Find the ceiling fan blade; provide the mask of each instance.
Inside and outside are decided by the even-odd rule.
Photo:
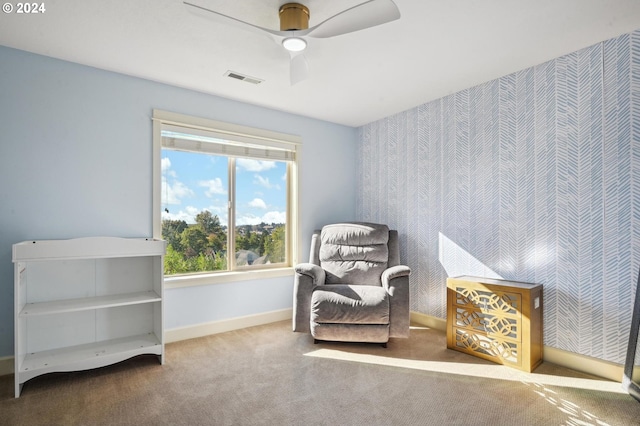
[[[326,38],[337,36],[357,31],[390,22],[400,18],[400,11],[392,0],[371,0],[356,6],[355,6],[329,18],[306,31],[309,37]]]
[[[217,21],[224,24],[240,25],[246,29],[256,32],[265,32],[279,37],[283,37],[287,35],[287,32],[277,31],[254,25],[249,23],[232,17],[195,4],[184,0],[183,3],[190,12],[208,19]]]
[[[291,56],[290,67],[290,82],[292,86],[308,78],[309,76],[309,69],[308,62],[304,54],[299,53],[294,55],[293,52]]]

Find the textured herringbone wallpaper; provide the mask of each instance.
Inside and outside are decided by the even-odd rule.
[[[358,219],[386,223],[400,231],[403,259],[412,269],[411,310],[445,319],[446,312],[446,276],[471,274],[542,283],[544,287],[544,345],[623,364],[640,259],[640,30],[539,65],[477,86],[359,128],[359,180]]]

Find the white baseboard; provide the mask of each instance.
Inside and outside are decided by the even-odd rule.
[[[262,325],[274,322],[286,320],[292,318],[292,308],[280,310],[217,321],[193,325],[165,330],[165,342],[168,343],[220,333],[231,331],[248,327]]]
[[[14,357],[12,356],[9,356],[5,357],[0,357],[0,376],[4,375],[13,374],[14,372]]]
[[[291,319],[292,315],[292,308],[218,321],[165,330],[165,342],[169,343],[214,334]],[[561,366],[621,383],[623,372],[623,366],[618,364],[566,351],[544,345],[542,360]],[[446,331],[446,320],[416,312],[411,312],[411,319],[412,323],[421,325],[442,331]],[[14,360],[12,356],[0,358],[0,375],[14,374]]]
[[[543,361],[549,362],[567,368],[595,376],[618,382],[622,381],[624,366],[622,365],[591,357],[547,346],[543,346]],[[411,321],[414,323],[446,332],[446,320],[439,318],[416,312],[411,312]]]
[[[446,333],[446,320],[428,315],[412,311],[410,314],[410,322],[438,330]]]
[[[578,371],[618,382],[622,381],[624,366],[619,364],[566,351],[548,346],[544,346],[543,351],[543,360],[548,362]]]

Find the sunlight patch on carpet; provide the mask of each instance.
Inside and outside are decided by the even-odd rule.
[[[589,390],[593,390],[616,393],[625,394],[620,383],[603,380],[588,379],[531,373],[522,372],[505,366],[497,365],[428,361],[387,357],[328,349],[320,349],[304,354],[311,357],[363,363],[404,368],[450,374],[479,377],[491,379],[518,381],[524,383],[535,383],[547,386],[556,386]]]

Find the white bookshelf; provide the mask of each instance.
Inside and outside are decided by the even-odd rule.
[[[155,354],[164,363],[163,316],[163,260],[166,244],[163,240],[104,237],[92,237],[66,240],[26,241],[13,245],[13,254],[15,286],[15,398],[19,397],[24,383],[33,378],[46,373],[83,370],[105,366],[142,354]]]

